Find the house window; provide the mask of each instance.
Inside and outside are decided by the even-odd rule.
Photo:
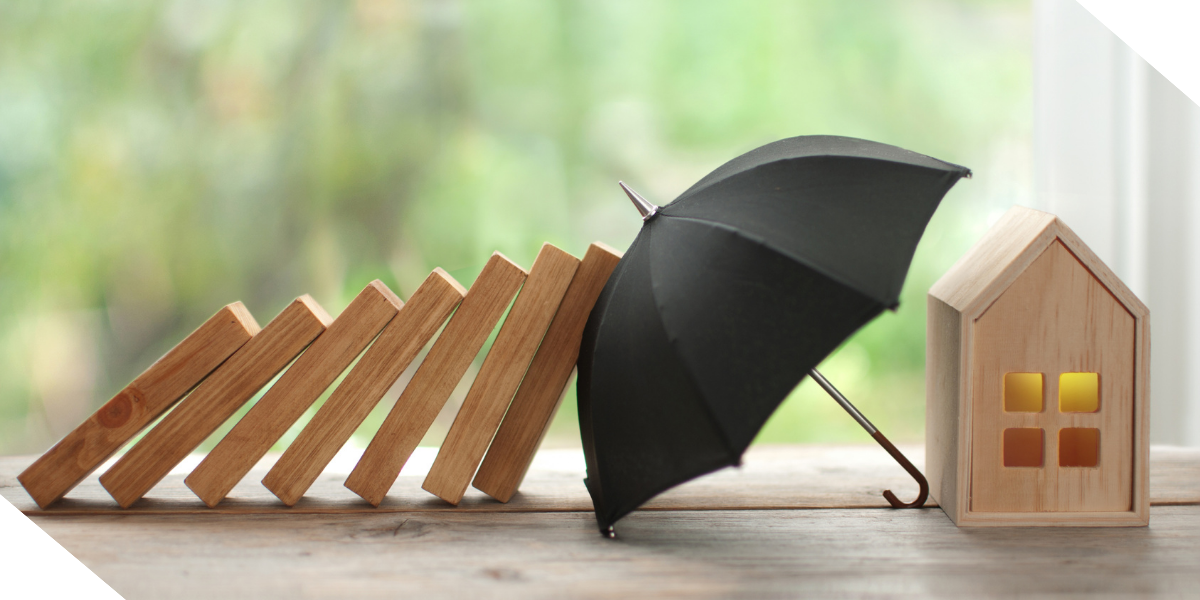
[[[1100,408],[1098,372],[1067,372],[1059,374],[1058,407],[1060,413],[1096,413]],[[1099,463],[1100,445],[1100,430],[1096,428],[1065,427],[1057,431],[1058,463],[1060,467],[1097,467]],[[1003,466],[1008,467],[1044,467],[1045,427],[1004,428],[1003,435]],[[1004,375],[1002,394],[1005,412],[1041,413],[1043,408],[1044,386],[1042,373],[1012,372]]]
[[[1043,407],[1043,373],[1006,373],[1004,378],[1003,385],[1004,411],[1009,412],[1041,412]]]
[[[1004,430],[1003,459],[1005,467],[1043,467],[1044,431],[1040,428],[1009,428]]]
[[[1059,465],[1065,467],[1097,467],[1099,462],[1100,430],[1095,428],[1062,428],[1059,433]]]
[[[1097,373],[1072,372],[1059,374],[1059,392],[1058,396],[1060,412],[1093,413],[1099,411],[1099,378]]]

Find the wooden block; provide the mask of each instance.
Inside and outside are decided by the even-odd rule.
[[[100,478],[100,482],[123,509],[129,507],[146,493],[285,367],[319,335],[333,319],[307,294],[293,302],[230,358],[137,443]]]
[[[927,396],[925,474],[930,486],[930,495],[948,515],[958,515],[960,469],[966,461],[965,441],[960,434],[960,423],[964,417],[956,395],[961,385],[960,368],[948,369],[938,367],[963,359],[963,333],[960,315],[954,308],[929,293],[927,302],[926,387]]]
[[[452,504],[460,502],[556,313],[580,263],[579,259],[549,244],[544,244],[531,270],[527,281],[512,308],[465,400],[423,484],[423,488]]]
[[[971,406],[971,511],[986,513],[1019,512],[1123,512],[1131,510],[1134,454],[1133,439],[1135,321],[1133,317],[1060,242],[1052,243],[975,323],[975,359],[970,376],[976,387]],[[1060,466],[1058,458],[1059,430],[1075,427],[1103,429],[1104,468],[1084,469]],[[1059,374],[1070,372],[1100,373],[1104,409],[1091,413],[1070,413],[1058,409]],[[1001,460],[1004,430],[1011,428],[1032,428],[1044,431],[1041,469],[1007,468]],[[1005,373],[1025,371],[1042,373],[1045,405],[1035,412],[1008,412],[1001,393]],[[1030,310],[1030,299],[1036,299],[1037,310]]]
[[[960,526],[1143,526],[1148,524],[1148,456],[1149,310],[1062,221],[1050,214],[1015,206],[929,290],[927,333],[927,472],[932,494],[946,513]],[[1072,396],[1070,380],[1090,377],[1091,413],[1059,402],[1060,383],[1067,382],[1066,396]],[[1098,452],[1098,465],[1085,467],[1072,458],[1072,450]],[[1094,442],[1088,449],[1070,442],[1083,434]],[[1037,378],[1041,385],[1015,387],[1017,380]]]
[[[392,319],[404,303],[381,281],[376,280],[367,285],[328,328],[216,446],[185,480],[188,487],[210,507],[215,507],[304,413]]]
[[[593,243],[588,249],[528,370],[474,479],[473,486],[502,502],[507,502],[519,487],[572,381],[584,328],[594,304],[621,257],[621,253],[601,243]]]
[[[344,380],[263,479],[262,483],[286,505],[292,506],[300,499],[318,477],[324,468],[460,303],[467,291],[442,269],[435,269],[403,306]]]
[[[459,309],[451,319],[386,418],[345,483],[346,487],[377,507],[381,502],[405,463],[428,429],[503,314],[510,301],[525,280],[527,273],[497,251],[490,259],[468,292]]]
[[[168,352],[19,475],[18,479],[37,504],[44,508],[60,499],[150,423],[179,400],[259,331],[259,325],[239,301],[223,308]]]

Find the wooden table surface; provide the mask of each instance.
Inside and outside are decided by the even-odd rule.
[[[419,489],[434,450],[419,449],[382,505],[375,509],[341,486],[357,455],[350,450],[338,455],[301,503],[286,509],[258,483],[275,457],[266,457],[217,509],[207,509],[181,482],[200,457],[192,457],[130,510],[120,510],[92,476],[51,510],[39,510],[16,481],[16,475],[36,457],[0,457],[0,492],[126,598],[517,597],[521,598],[702,596],[707,597],[878,596],[948,597],[1082,595],[1200,597],[1200,450],[1158,447],[1151,450],[1151,525],[1147,528],[1038,529],[1034,528],[957,529],[939,508],[892,510],[878,493],[888,487],[906,500],[915,495],[915,486],[881,449],[865,446],[772,446],[752,448],[741,469],[728,469],[678,487],[618,523],[616,541],[599,536],[584,485],[580,451],[541,451],[524,485],[511,502],[502,506],[472,489],[461,506],[454,508]],[[919,447],[903,448],[917,465],[924,464]]]

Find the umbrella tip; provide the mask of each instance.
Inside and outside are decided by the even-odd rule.
[[[617,182],[633,203],[641,215],[644,222],[648,220],[657,214],[659,207],[649,202],[639,194],[626,185],[623,181]]]

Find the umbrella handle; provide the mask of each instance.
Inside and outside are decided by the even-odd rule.
[[[929,487],[925,477],[865,416],[820,373],[814,368],[809,371],[809,376],[832,397],[840,405],[915,479],[919,486],[918,498],[913,503],[904,503],[890,490],[884,490],[883,495],[894,508],[917,508],[923,506],[928,497]]]
[[[904,503],[890,490],[884,490],[883,495],[893,508],[918,508],[924,505],[928,497],[929,486],[925,476],[877,429],[871,436],[916,480],[919,486],[919,493],[917,499],[911,503]]]

